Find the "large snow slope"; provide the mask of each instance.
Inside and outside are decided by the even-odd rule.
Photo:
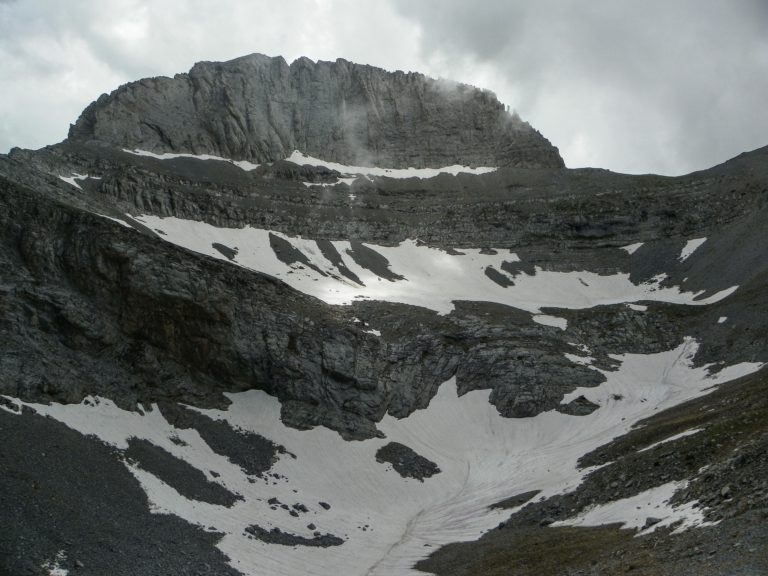
[[[388,437],[350,443],[326,428],[298,432],[281,424],[279,401],[257,390],[231,395],[230,409],[201,411],[281,444],[287,449],[272,469],[280,480],[269,477],[252,482],[243,470],[212,450],[193,429],[174,429],[156,408],[145,413],[123,411],[107,400],[89,399],[78,405],[29,405],[35,410],[124,450],[132,437],[148,440],[203,471],[208,478],[245,497],[231,508],[189,500],[148,472],[127,463],[147,493],[155,513],[170,513],[226,534],[219,545],[237,569],[248,575],[386,575],[411,573],[413,564],[441,544],[477,538],[511,512],[487,508],[493,503],[519,493],[539,489],[543,498],[575,489],[587,471],[577,469],[577,458],[625,432],[641,418],[707,392],[712,386],[756,371],[761,365],[744,362],[709,376],[707,367],[692,367],[698,344],[690,338],[677,348],[660,354],[615,356],[621,367],[605,374],[608,379],[600,387],[575,390],[601,406],[592,415],[577,417],[551,411],[526,419],[503,419],[488,401],[488,391],[475,391],[458,398],[454,380],[445,383],[427,408],[401,420],[386,416],[379,426]],[[375,458],[376,450],[389,441],[401,442],[437,464],[442,472],[422,482],[403,478]],[[276,527],[286,533],[312,538],[311,522],[323,533],[332,533],[344,539],[343,545],[325,548],[283,546],[250,539],[243,529],[255,523],[268,530]],[[703,522],[701,513],[690,504],[676,509],[664,503],[672,489],[668,486],[638,497],[663,524],[682,519],[686,528]],[[633,527],[638,521],[634,503],[617,502],[572,520],[575,524],[622,521]],[[294,517],[267,502],[273,497],[284,503],[303,503],[309,512]],[[319,502],[331,504],[327,510]]]
[[[328,259],[316,241],[256,228],[221,228],[197,221],[149,215],[131,217],[155,231],[161,239],[197,252],[225,260],[246,268],[266,273],[279,278],[294,288],[331,304],[347,304],[362,298],[405,303],[448,313],[452,310],[454,300],[490,301],[512,306],[537,314],[542,307],[569,308],[588,308],[599,305],[641,301],[658,301],[694,305],[712,304],[732,294],[738,287],[734,286],[705,298],[698,292],[684,292],[678,287],[661,287],[665,275],[659,275],[649,282],[637,285],[631,282],[628,274],[600,275],[589,271],[565,272],[544,271],[537,267],[534,275],[522,273],[513,275],[504,270],[504,263],[520,262],[519,256],[507,250],[498,250],[493,254],[472,247],[451,252],[419,244],[416,240],[407,240],[396,246],[364,245],[386,263],[387,273],[366,263],[365,257],[355,257],[350,241],[332,241],[332,246],[341,264]],[[271,246],[270,236],[278,238],[302,254],[303,260],[286,263]],[[235,253],[230,259],[213,245],[223,246]],[[351,272],[358,281],[344,272]]]

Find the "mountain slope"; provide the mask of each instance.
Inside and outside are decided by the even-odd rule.
[[[137,82],[89,106],[65,142],[37,151],[16,150],[0,159],[0,412],[3,503],[14,511],[0,533],[6,572],[72,570],[88,574],[112,573],[403,574],[444,544],[484,538],[441,550],[419,567],[440,573],[608,573],[631,565],[648,573],[676,574],[680,549],[692,541],[716,550],[704,567],[714,573],[733,558],[708,522],[741,527],[745,546],[764,552],[762,487],[745,480],[764,469],[759,401],[768,356],[765,290],[768,280],[768,148],[744,154],[715,168],[680,177],[628,176],[595,169],[566,170],[532,129],[508,146],[515,131],[488,129],[503,111],[491,97],[465,87],[460,102],[431,80],[343,63],[293,63],[254,55],[225,64],[201,63],[188,76]],[[337,131],[339,90],[351,98],[363,84],[371,139],[362,144]],[[115,509],[114,517],[149,525],[148,531],[115,529],[106,514],[73,522],[73,508]],[[412,87],[427,112],[398,124],[400,82]],[[229,141],[218,116],[242,113],[252,129]],[[321,96],[311,122],[299,114],[310,79]],[[656,517],[643,534],[582,525],[618,520],[641,526]],[[229,94],[231,107],[206,88],[188,105],[193,77]],[[253,110],[277,100],[293,113],[261,119]],[[262,136],[284,115],[301,119],[274,138]],[[713,499],[704,465],[732,496]],[[572,544],[560,556],[542,553],[564,534]],[[665,440],[686,449],[662,458],[653,443]],[[731,448],[748,452],[746,471],[729,463]],[[534,164],[513,151],[536,139]],[[744,570],[761,570],[764,555],[742,557]],[[445,151],[457,142],[469,143],[462,158]],[[79,465],[61,468],[66,455]],[[114,492],[99,489],[107,476]]]

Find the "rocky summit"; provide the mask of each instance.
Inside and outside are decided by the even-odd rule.
[[[768,368],[768,234],[768,148],[751,151],[710,169],[678,177],[630,176],[599,169],[566,169],[555,147],[486,91],[413,73],[391,72],[343,61],[317,62],[252,55],[224,63],[198,62],[188,74],[130,82],[89,105],[60,144],[0,157],[0,574],[19,575],[444,575],[707,575],[768,573]]]
[[[330,161],[346,164],[399,168],[466,164],[474,166],[564,167],[556,148],[528,124],[511,115],[491,92],[444,80],[435,80],[416,73],[391,72],[342,60],[315,63],[304,57],[288,65],[284,59],[255,54],[224,63],[202,62],[174,78],[154,78],[128,84],[90,105],[69,131],[70,142],[98,142],[117,147],[139,148],[155,152],[189,152],[257,162],[281,161],[295,150]]]

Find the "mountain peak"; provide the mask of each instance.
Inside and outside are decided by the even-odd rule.
[[[512,166],[526,168],[560,168],[565,166],[556,148],[528,124],[510,114],[492,92],[449,81],[433,79],[417,73],[392,72],[339,59],[334,62],[317,61],[302,56],[289,65],[284,58],[255,53],[225,62],[197,62],[187,74],[146,79],[124,85],[88,106],[70,130],[69,142],[95,142],[116,146],[160,152],[207,154],[256,162],[269,162],[285,158],[297,149],[308,154],[341,163],[399,168],[412,167],[436,167],[456,164],[476,166]]]

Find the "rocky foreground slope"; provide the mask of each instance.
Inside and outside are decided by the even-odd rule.
[[[628,176],[595,169],[565,170],[555,148],[485,91],[349,63],[286,62],[255,55],[225,63],[198,63],[189,74],[130,83],[89,106],[61,145],[0,156],[0,430],[0,507],[0,573],[169,574],[405,574],[415,566],[440,574],[603,574],[630,569],[642,574],[719,574],[735,565],[744,575],[766,571],[764,423],[760,415],[767,357],[765,295],[768,282],[768,148],[750,152],[714,168],[682,177]]]

